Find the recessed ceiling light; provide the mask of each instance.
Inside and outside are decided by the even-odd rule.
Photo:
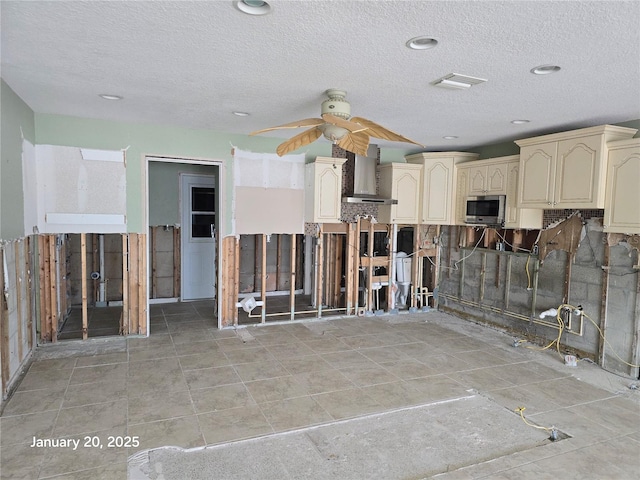
[[[542,65],[534,68],[529,71],[532,73],[538,75],[544,75],[553,73],[557,72],[562,68],[556,65]]]
[[[233,111],[232,113],[237,116],[244,117],[251,115],[247,112],[237,111]]]
[[[512,120],[511,123],[516,125],[529,123],[531,121],[524,119],[518,119],[516,120]]]
[[[453,140],[458,138],[458,136],[444,136],[441,138],[448,140]]]
[[[120,100],[124,97],[118,95],[108,94],[99,94],[100,97],[107,100]]]
[[[268,14],[271,10],[271,6],[267,2],[258,0],[240,0],[234,2],[235,6],[242,12],[251,15],[263,15]]]
[[[439,43],[436,39],[426,36],[422,36],[418,37],[415,37],[406,42],[406,47],[416,50],[424,50],[434,48]]]

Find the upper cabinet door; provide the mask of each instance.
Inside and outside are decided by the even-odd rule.
[[[315,162],[305,165],[305,221],[312,223],[339,223],[341,215],[342,181],[342,166],[346,159],[326,157],[317,157]]]
[[[419,219],[421,166],[412,164],[402,163],[393,163],[380,166],[380,192],[384,197],[389,196],[394,199],[399,203],[392,205],[383,205],[379,206],[379,221],[383,223],[398,224],[417,224]]]
[[[616,142],[609,145],[606,194],[605,205],[604,231],[631,234],[640,234],[640,139],[634,139],[629,141]]]
[[[558,154],[556,168],[556,180],[554,196],[554,208],[602,208],[603,206],[598,200],[601,180],[605,180],[600,176],[602,157],[602,136],[591,136],[585,138],[565,140],[558,142]],[[604,181],[601,186],[604,188]]]
[[[507,190],[506,173],[506,164],[500,164],[478,166],[469,168],[469,183],[468,194],[471,196],[494,195],[505,195]]]
[[[499,164],[491,165],[487,166],[487,176],[486,193],[490,195],[506,195],[507,191],[507,165],[503,163]]]
[[[557,142],[521,147],[520,158],[520,166],[518,196],[518,207],[541,208],[553,208],[553,194],[555,187],[556,156],[557,154]]]

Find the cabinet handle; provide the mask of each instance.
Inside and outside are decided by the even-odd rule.
[[[548,205],[552,205],[552,202],[548,202]]]

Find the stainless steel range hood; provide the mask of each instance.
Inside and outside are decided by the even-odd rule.
[[[370,144],[366,156],[355,155],[354,161],[348,160],[345,164],[346,171],[345,181],[350,182],[346,187],[346,195],[342,198],[342,202],[386,205],[397,204],[397,200],[384,198],[377,196],[376,174],[378,151],[377,145]]]

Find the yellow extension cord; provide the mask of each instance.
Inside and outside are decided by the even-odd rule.
[[[546,427],[540,426],[533,424],[526,420],[526,419],[523,414],[525,407],[519,407],[514,410],[519,413],[521,417],[525,424],[534,428],[543,430],[548,431],[553,431],[557,429],[554,426],[550,427]]]

